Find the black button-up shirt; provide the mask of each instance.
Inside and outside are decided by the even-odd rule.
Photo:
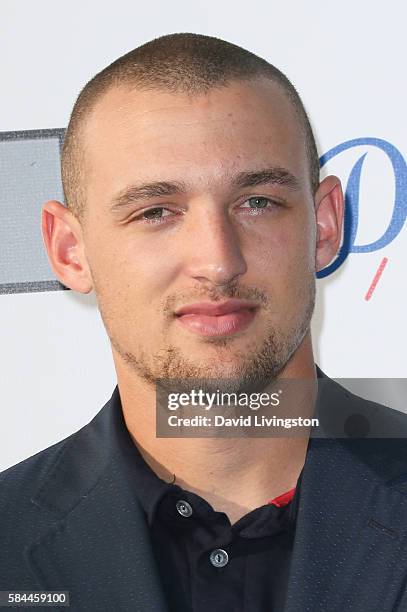
[[[227,515],[217,511],[203,498],[174,484],[167,483],[155,474],[138,451],[134,468],[134,478],[140,502],[146,513],[154,550],[169,610],[173,612],[227,612],[283,612],[295,529],[301,477],[301,472],[292,501],[279,507],[270,502],[249,512],[232,525]]]

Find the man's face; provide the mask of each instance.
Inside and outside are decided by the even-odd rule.
[[[238,82],[198,95],[175,94],[157,90],[144,92],[122,88],[111,89],[99,102],[86,124],[84,137],[87,217],[84,228],[84,246],[100,311],[112,345],[116,367],[128,368],[150,383],[157,378],[235,378],[249,382],[275,376],[299,346],[309,326],[315,295],[315,216],[303,131],[292,106],[279,86],[265,80]],[[178,317],[177,313],[183,306],[204,302],[222,304],[232,297],[250,301],[255,310],[243,310],[215,319],[198,312]]]

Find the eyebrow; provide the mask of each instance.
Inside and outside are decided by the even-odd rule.
[[[300,186],[297,178],[290,172],[286,169],[281,167],[274,167],[252,172],[241,172],[233,179],[232,184],[237,187],[241,188],[245,188],[260,185],[268,185],[266,184],[280,185],[288,188],[292,190],[298,190]]]
[[[158,181],[154,182],[130,186],[118,193],[111,202],[109,208],[110,212],[115,212],[131,206],[136,202],[146,200],[177,195],[182,195],[187,193],[187,186],[184,182],[174,181]],[[240,172],[232,178],[231,185],[236,188],[245,188],[263,185],[278,185],[283,186],[291,190],[298,190],[300,187],[298,179],[287,169],[280,167],[272,167],[260,170]]]

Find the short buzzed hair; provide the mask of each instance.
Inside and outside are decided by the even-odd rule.
[[[80,93],[74,105],[66,132],[62,151],[61,166],[65,203],[79,221],[83,220],[85,209],[84,152],[81,133],[84,122],[102,95],[115,86],[126,86],[137,87],[141,90],[157,89],[177,93],[197,94],[204,93],[213,88],[227,86],[231,81],[242,80],[250,80],[260,77],[268,78],[281,86],[293,106],[303,128],[305,149],[308,156],[311,188],[314,195],[319,183],[319,159],[313,132],[306,112],[300,97],[292,84],[284,74],[270,63],[256,55],[236,45],[214,37],[191,33],[177,33],[159,37],[140,46],[119,58],[101,71],[88,82]]]

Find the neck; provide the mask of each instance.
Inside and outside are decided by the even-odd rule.
[[[305,460],[310,431],[295,437],[191,438],[156,438],[155,389],[142,384],[116,365],[118,384],[125,423],[131,436],[147,463],[159,477],[171,483],[176,475],[176,484],[203,497],[218,511],[225,512],[233,523],[251,510],[263,505],[269,500],[295,487]],[[312,383],[304,386],[300,397],[296,396],[296,405],[301,407],[295,416],[311,416],[315,404],[317,383],[310,338],[308,334],[293,357],[279,375],[281,379],[306,379]]]

